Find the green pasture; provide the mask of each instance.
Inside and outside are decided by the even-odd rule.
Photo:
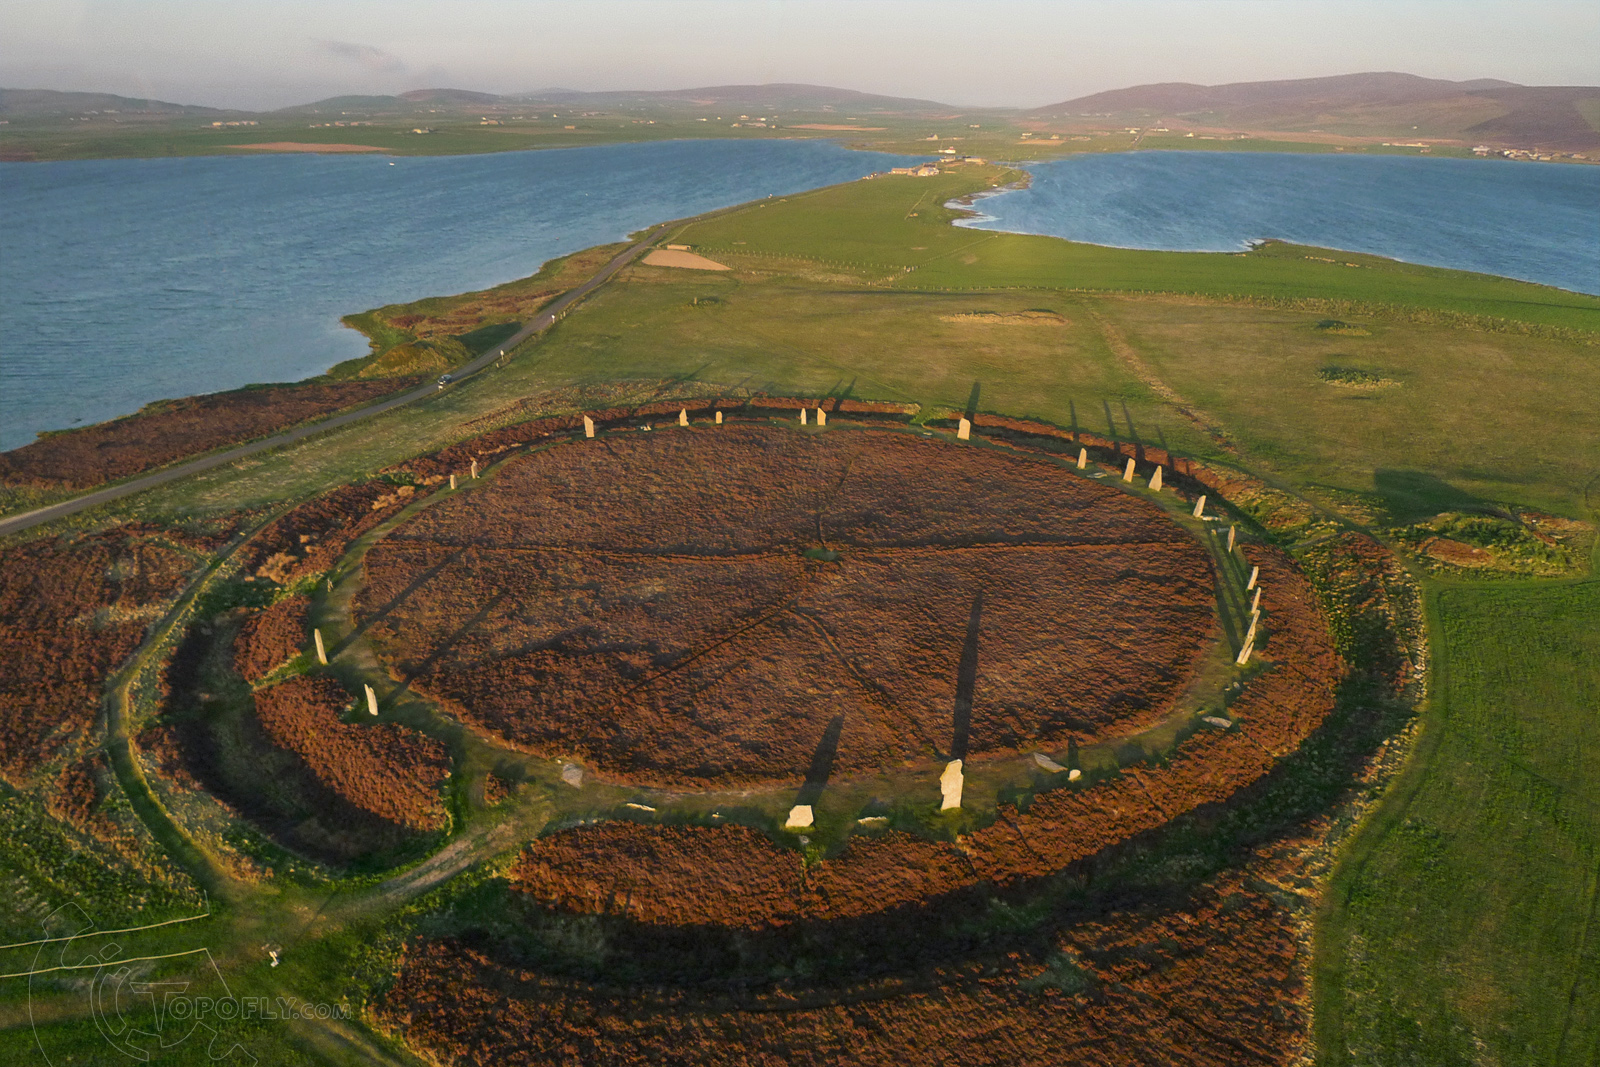
[[[1318,935],[1317,1030],[1322,1064],[1356,1066],[1484,1064],[1577,1067],[1600,1059],[1600,918],[1595,910],[1600,873],[1600,608],[1600,583],[1434,587],[1430,594],[1434,692],[1415,757],[1349,853],[1332,883]]]
[[[1600,421],[1593,398],[1600,397],[1600,346],[1518,334],[1463,329],[1383,315],[1352,317],[1347,329],[1325,327],[1327,317],[1302,311],[1224,306],[1145,299],[1115,299],[1098,305],[1163,382],[1226,427],[1249,457],[1306,488],[1325,487],[1374,494],[1386,504],[1387,520],[1405,522],[1506,501],[1581,516],[1581,489],[1600,472]],[[1382,384],[1351,387],[1338,383],[1336,370]]]

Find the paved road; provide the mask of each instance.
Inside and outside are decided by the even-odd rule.
[[[35,510],[0,519],[0,535],[12,533],[207,470],[369,418],[435,394],[438,386],[430,383],[372,405],[300,427],[219,453],[184,463],[122,483]],[[506,341],[492,348],[453,374],[457,382],[488,367],[499,355],[552,326],[566,310],[609,279],[643,253],[672,226],[683,225],[681,221],[653,226],[643,238],[610,260],[598,273],[548,306],[541,314]]]

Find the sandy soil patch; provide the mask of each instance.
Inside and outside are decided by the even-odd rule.
[[[236,144],[228,147],[280,152],[351,153],[370,152],[385,152],[389,149],[377,146],[341,143],[270,142],[268,143]]]
[[[708,258],[687,251],[664,249],[658,249],[650,252],[645,258],[643,262],[649,265],[705,270],[725,271],[731,268]]]

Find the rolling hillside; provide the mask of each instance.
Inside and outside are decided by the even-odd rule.
[[[1212,86],[1183,83],[1161,83],[1103,92],[1035,109],[1029,113],[1034,118],[1058,121],[1104,118],[1143,122],[1159,121],[1177,128],[1202,127],[1343,134],[1353,136],[1432,137],[1482,141],[1499,146],[1583,151],[1600,147],[1600,86],[1527,86],[1491,79],[1456,82],[1386,72],[1284,81],[1249,82]]]

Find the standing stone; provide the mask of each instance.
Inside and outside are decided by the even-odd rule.
[[[1135,461],[1132,457],[1127,460],[1123,481],[1131,483],[1133,479],[1135,471]]]
[[[1258,586],[1255,591],[1251,606],[1252,612],[1258,612],[1259,608],[1261,593],[1260,587]]]
[[[970,439],[971,422],[964,417],[959,419],[957,434],[958,440],[965,441]]]
[[[319,663],[326,666],[328,662],[325,650],[324,642],[319,629],[314,628],[313,632],[316,655]]]
[[[583,421],[585,433],[585,437],[592,439],[595,435],[595,425],[593,419],[587,415],[583,415]]]
[[[364,687],[368,710],[371,716],[377,716],[379,713],[377,696],[373,687],[369,684],[364,684]]]
[[[471,473],[471,478],[475,481],[478,477],[479,468],[478,463],[475,458],[474,460],[472,460],[470,469]]]
[[[1149,484],[1149,488],[1153,491],[1160,491],[1162,487],[1162,479],[1163,469],[1159,464]]]
[[[1236,526],[1230,526],[1228,536],[1227,551],[1232,552],[1235,546],[1236,538]]]
[[[819,407],[817,410],[817,423],[820,428],[827,425],[827,414],[825,410]]]
[[[808,425],[808,414],[807,409],[803,408],[800,411],[800,420],[802,425]]]
[[[719,410],[715,412],[715,423],[719,425],[723,424],[723,413]]]
[[[456,475],[452,473],[449,477],[449,486],[451,490],[455,490],[457,487],[457,479]]]
[[[1251,622],[1244,639],[1245,645],[1252,645],[1256,636],[1258,623],[1258,618],[1252,618]]]
[[[1253,648],[1253,643],[1247,642],[1241,649],[1236,660],[1236,665],[1246,665],[1250,658]]]
[[[1193,517],[1197,518],[1203,518],[1204,507],[1207,499],[1206,495],[1202,494],[1198,499],[1192,513]]]
[[[681,408],[678,418],[678,425],[685,427],[689,425],[689,419],[687,415],[686,408]]]
[[[784,829],[789,830],[800,830],[810,828],[815,820],[812,805],[796,805],[790,811]]]
[[[1086,448],[1080,446],[1080,450],[1077,462],[1077,469],[1081,470],[1086,469],[1088,458]]]
[[[1259,575],[1259,566],[1253,566],[1250,577],[1246,586],[1246,590],[1248,591],[1256,588]]]
[[[961,808],[961,804],[964,779],[962,769],[964,761],[957,759],[949,762],[941,775],[940,786],[942,797],[941,811]]]

